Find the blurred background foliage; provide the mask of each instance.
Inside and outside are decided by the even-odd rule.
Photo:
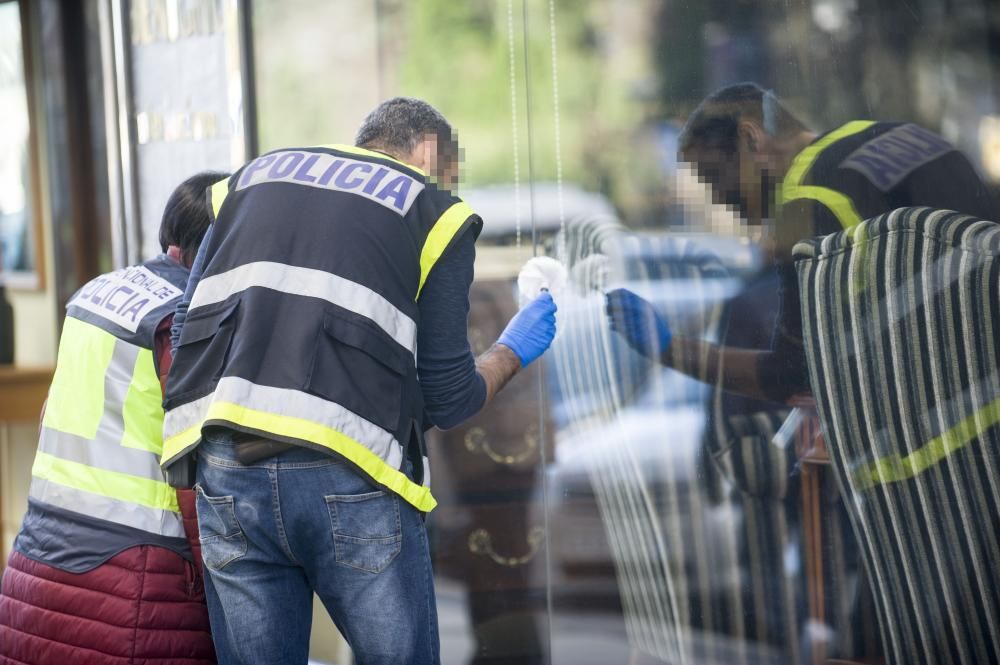
[[[376,0],[372,2],[322,2],[315,0],[255,0],[254,9],[261,148],[350,141],[364,114],[382,99],[399,94],[426,98],[452,120],[466,152],[465,187],[514,182],[516,164],[519,181],[551,181],[557,178],[557,138],[563,179],[609,197],[629,225],[667,224],[676,135],[687,114],[713,89],[742,80],[754,80],[776,91],[821,132],[853,119],[913,120],[943,134],[979,163],[994,181],[1000,180],[996,139],[981,126],[981,118],[998,113],[994,62],[1000,57],[1000,4],[966,0],[637,0],[473,0]],[[555,13],[558,76],[554,80],[550,5]],[[553,88],[558,85],[558,133]],[[989,51],[991,60],[971,56]]]

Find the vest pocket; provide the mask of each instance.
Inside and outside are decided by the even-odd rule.
[[[328,312],[324,315],[323,328],[316,345],[308,385],[311,392],[340,405],[389,432],[395,433],[400,422],[406,361],[402,353],[381,329],[358,316]]]
[[[228,353],[236,325],[236,312],[240,301],[237,299],[220,304],[222,306],[211,305],[199,308],[186,317],[178,345],[178,358],[183,362],[195,362],[194,384],[198,385],[220,378],[228,360]],[[188,372],[179,372],[181,382],[184,382],[184,375]]]
[[[341,564],[373,573],[381,573],[401,552],[402,538],[398,500],[394,495],[381,490],[357,495],[332,495],[324,497],[328,507],[332,524],[336,561]]]

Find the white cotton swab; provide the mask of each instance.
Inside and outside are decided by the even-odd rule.
[[[563,264],[550,257],[539,256],[529,260],[521,270],[518,276],[518,287],[521,298],[522,304],[532,300],[544,291],[548,291],[556,300],[566,286],[567,278],[567,271]]]

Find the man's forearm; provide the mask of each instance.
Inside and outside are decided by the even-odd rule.
[[[476,369],[484,381],[486,388],[486,395],[483,407],[489,404],[493,398],[510,380],[521,368],[521,361],[512,350],[503,344],[495,344],[476,359]]]
[[[696,338],[677,336],[673,338],[670,346],[661,359],[662,363],[683,373],[726,391],[742,394],[756,399],[768,399],[759,382],[759,365],[762,358],[770,352],[722,346]]]

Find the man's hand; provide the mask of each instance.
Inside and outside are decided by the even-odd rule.
[[[555,334],[555,313],[557,308],[550,294],[546,292],[524,307],[510,322],[496,343],[476,360],[477,371],[483,377],[487,392],[484,406],[489,403],[500,390],[521,368],[526,366],[539,357],[550,346]]]
[[[667,367],[672,368],[699,380],[727,391],[763,400],[774,400],[761,387],[759,368],[762,362],[773,363],[773,352],[720,346],[697,338],[673,335],[667,322],[660,317],[649,303],[637,295],[625,289],[618,289],[607,293],[606,306],[612,329],[619,334],[637,351]]]
[[[555,315],[557,308],[549,292],[544,292],[518,312],[509,323],[497,341],[498,344],[508,347],[518,358],[522,367],[526,367],[548,349],[554,337],[556,330]]]
[[[660,360],[669,347],[672,339],[672,333],[667,322],[660,318],[650,304],[638,295],[625,289],[615,289],[606,295],[606,308],[613,330],[624,338],[633,349],[650,358]]]

